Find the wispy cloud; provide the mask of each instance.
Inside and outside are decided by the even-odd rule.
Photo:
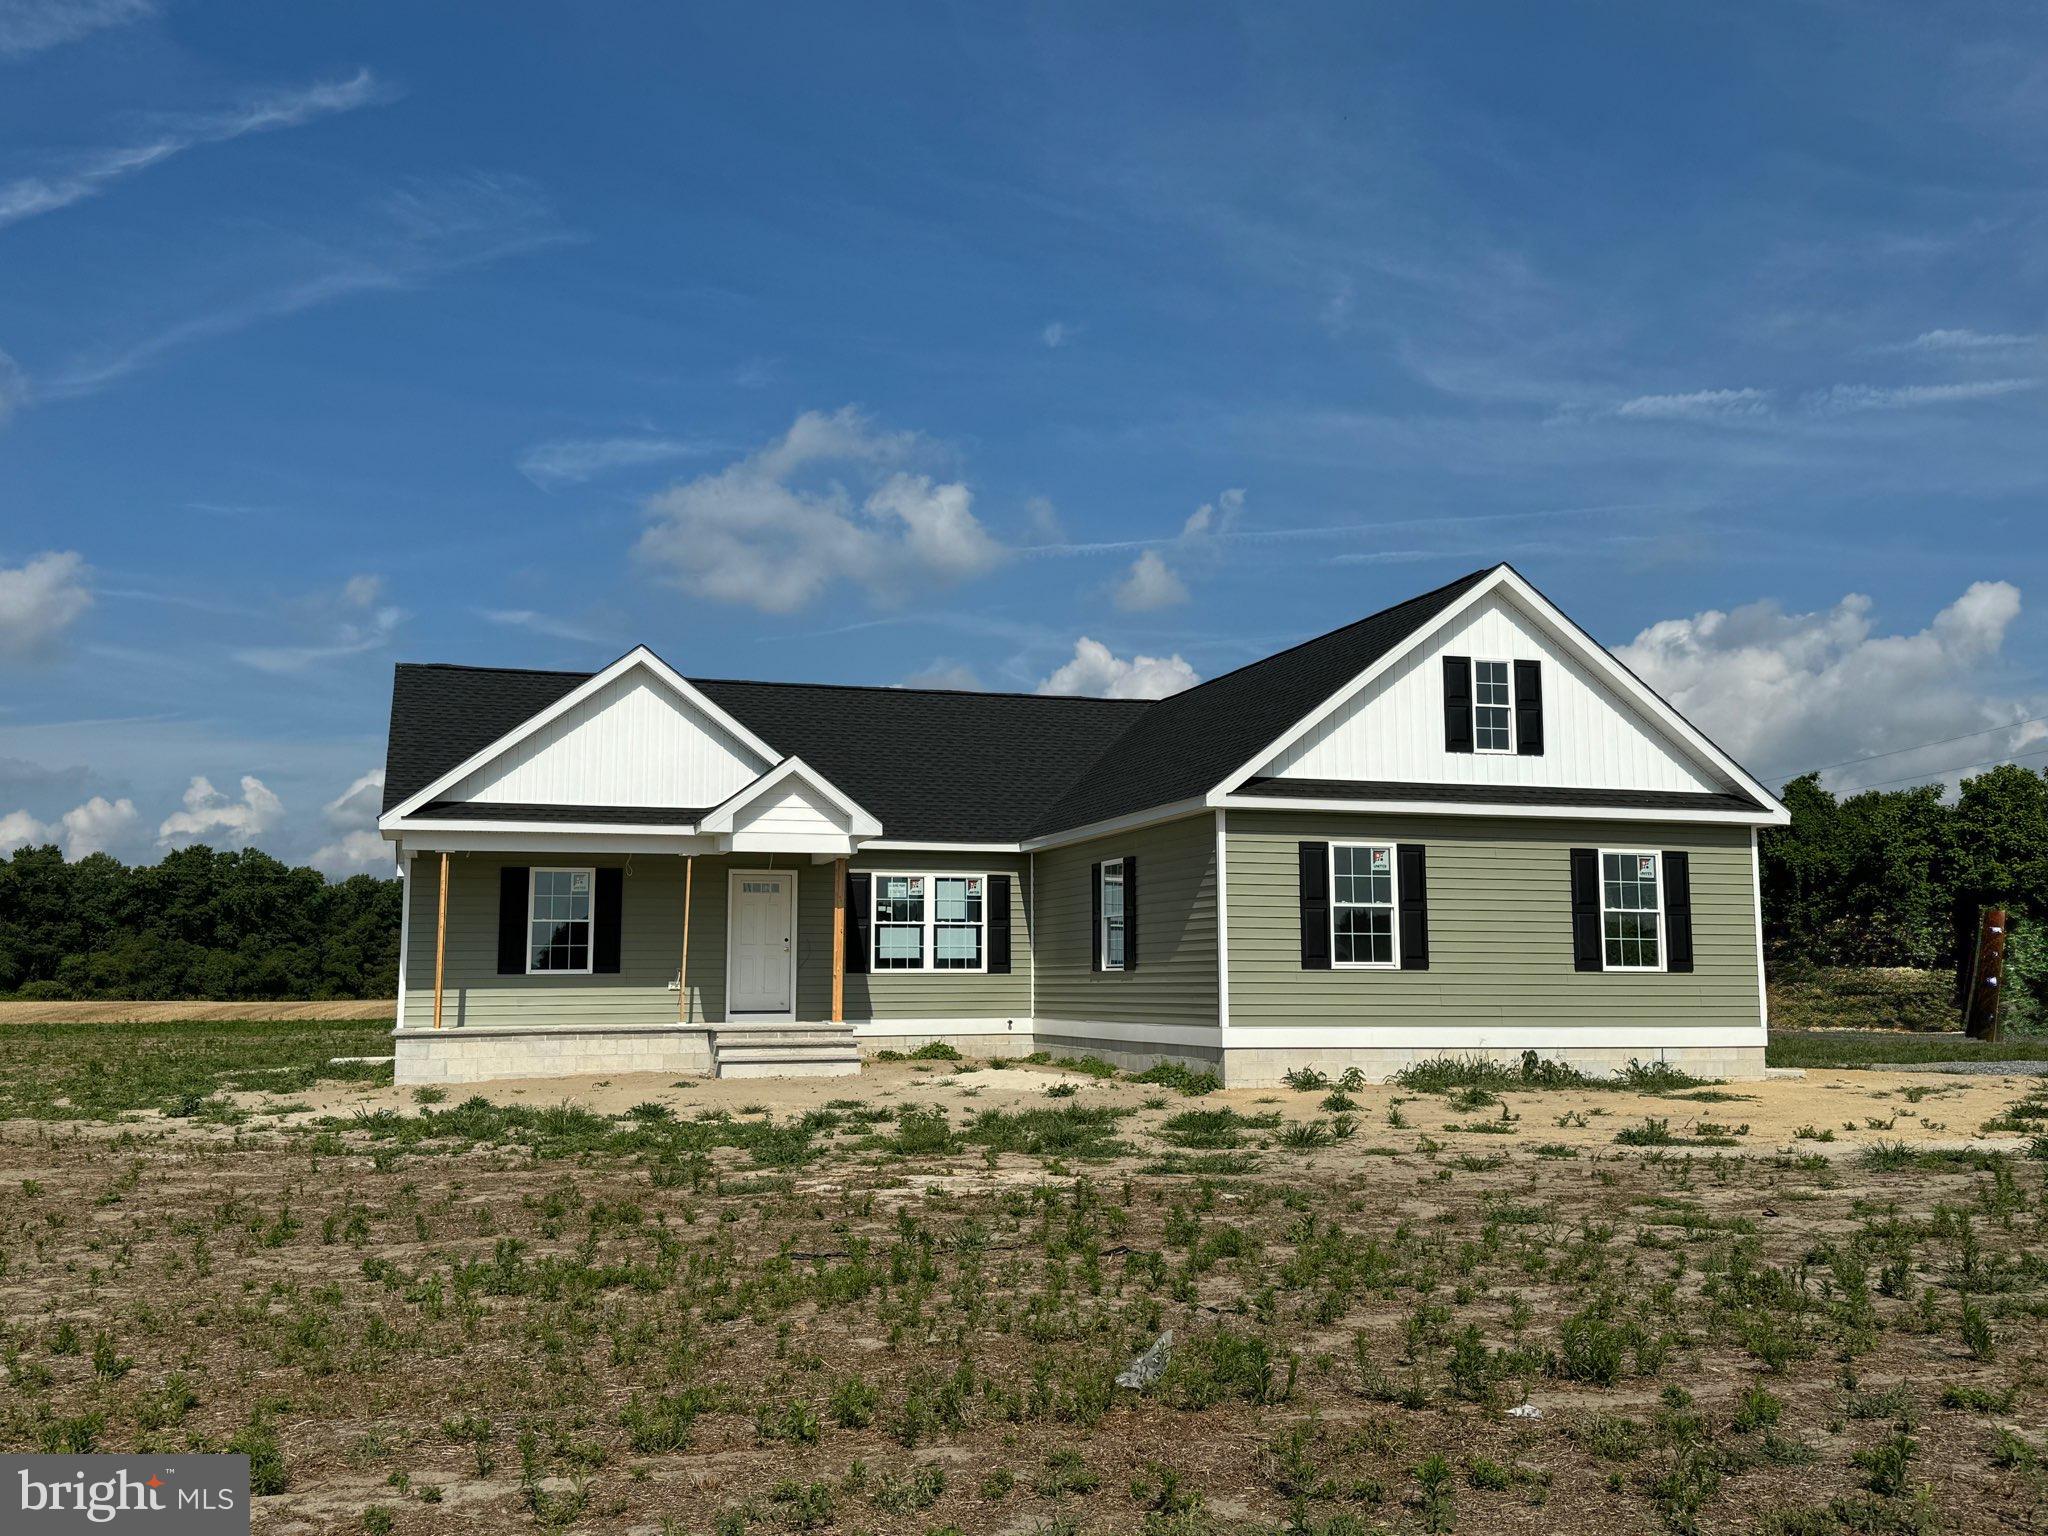
[[[0,6],[0,58],[21,57],[76,40],[93,32],[138,21],[156,13],[155,0],[8,0]]]
[[[1056,319],[1046,324],[1041,330],[1040,339],[1045,348],[1057,350],[1077,340],[1082,333],[1083,327],[1073,322]]]
[[[518,472],[542,490],[584,482],[614,471],[730,451],[729,445],[663,436],[623,436],[597,439],[567,439],[538,444],[525,451],[517,462]]]
[[[224,112],[168,120],[158,131],[136,142],[90,151],[61,169],[0,184],[0,228],[76,204],[97,195],[115,183],[198,146],[291,127],[390,98],[393,93],[366,68],[351,77],[270,94]]]
[[[350,578],[336,594],[321,594],[294,604],[296,625],[319,636],[305,644],[244,647],[233,652],[235,660],[254,669],[275,674],[300,673],[322,663],[371,652],[387,644],[407,615],[399,608],[384,601],[383,579],[367,573]]]
[[[1762,416],[1770,411],[1770,393],[1756,388],[1721,388],[1669,394],[1646,394],[1624,401],[1615,408],[1614,415],[1624,418],[1652,420],[1708,420]]]
[[[414,184],[374,204],[362,221],[370,227],[351,248],[328,250],[325,269],[177,321],[119,351],[73,363],[36,385],[35,394],[45,398],[71,398],[92,394],[186,346],[363,293],[413,288],[438,276],[577,238],[559,224],[549,203],[523,178],[479,174],[451,181]]]
[[[2001,333],[1987,333],[1965,328],[1927,330],[1908,342],[1896,343],[1881,350],[1928,352],[1973,352],[2006,350],[2040,345],[2048,339],[2039,334]]]
[[[2037,389],[2042,381],[2035,378],[2006,378],[1968,382],[1888,387],[1859,384],[1839,384],[1809,394],[1804,401],[1809,410],[1826,415],[1910,409],[1994,398]]]
[[[478,609],[478,616],[493,624],[503,627],[522,629],[550,637],[579,643],[598,644],[605,643],[609,637],[555,616],[524,609]]]

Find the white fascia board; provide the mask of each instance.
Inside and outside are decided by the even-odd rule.
[[[437,798],[440,794],[590,698],[629,670],[645,669],[736,738],[765,763],[774,763],[780,754],[706,696],[647,647],[640,644],[551,705],[491,743],[395,807],[386,816],[402,817]]]
[[[704,815],[698,825],[706,832],[732,833],[737,812],[762,795],[792,778],[798,778],[826,798],[849,818],[849,837],[870,838],[879,836],[882,830],[881,822],[800,758],[792,756],[784,759]]]
[[[863,842],[861,850],[937,852],[955,852],[985,854],[995,853],[1018,854],[1026,851],[1025,844],[1013,842],[928,841],[911,839],[886,839],[878,838]]]
[[[1409,800],[1365,800],[1222,794],[1210,796],[1210,804],[1224,809],[1337,812],[1383,815],[1411,814],[1478,817],[1604,821],[1705,823],[1756,827],[1789,824],[1789,813],[1780,807],[1752,812],[1734,811],[1546,805]]]
[[[1498,591],[1506,591],[1528,615],[1537,621],[1562,645],[1706,765],[1716,769],[1783,815],[1764,819],[1760,824],[1783,825],[1790,822],[1778,798],[1688,721],[1508,565],[1502,563],[1407,640],[1383,656],[1280,735],[1219,784],[1210,796],[1210,804],[1225,803],[1216,797],[1232,795],[1266,763],[1307,734],[1413,652],[1427,644],[1473,606]]]
[[[673,828],[650,829],[610,826],[599,829],[574,830],[550,827],[546,832],[527,826],[503,830],[480,829],[474,822],[436,826],[407,826],[404,836],[408,854],[439,851],[468,852],[548,853],[570,856],[580,853],[631,853],[688,855],[708,855],[721,851],[718,839],[676,833]]]
[[[1020,846],[1024,852],[1054,848],[1195,815],[1209,808],[1211,802],[1202,798],[1190,798],[1061,831],[1043,836],[1024,840]]]

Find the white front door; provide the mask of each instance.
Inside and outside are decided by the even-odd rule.
[[[730,928],[728,1013],[732,1015],[793,1014],[795,872],[735,871],[731,876],[729,899]]]

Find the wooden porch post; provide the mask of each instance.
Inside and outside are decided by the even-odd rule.
[[[678,973],[678,1022],[688,1022],[689,1004],[687,985],[687,972],[694,864],[694,855],[685,855],[685,882],[681,955]]]
[[[435,971],[433,1001],[433,1027],[438,1030],[442,1027],[443,991],[445,968],[445,945],[448,898],[449,854],[444,849],[440,855]]]
[[[831,1022],[843,1022],[844,1014],[845,940],[845,912],[847,859],[842,858],[834,860],[831,1014]]]

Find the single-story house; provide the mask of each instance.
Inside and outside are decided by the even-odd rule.
[[[855,1071],[862,1054],[941,1041],[973,1054],[1093,1053],[1129,1067],[1169,1060],[1215,1069],[1230,1084],[1269,1084],[1300,1065],[1380,1077],[1434,1054],[1541,1055],[1599,1073],[1641,1058],[1730,1079],[1761,1075],[1766,1037],[1756,832],[1789,819],[1770,792],[1508,566],[1499,564],[1175,695],[1153,701],[688,678],[643,646],[594,674],[439,665],[396,667],[381,822],[406,883],[396,1053],[402,1084],[636,1070],[740,1076]]]

